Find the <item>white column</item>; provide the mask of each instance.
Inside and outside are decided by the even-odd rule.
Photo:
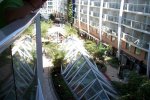
[[[150,42],[149,45],[149,49],[148,53],[147,66],[147,76],[150,77]]]
[[[99,18],[99,37],[101,42],[102,40],[102,18],[103,10],[103,6],[104,0],[101,0],[100,3],[101,3],[100,8],[100,10],[99,15],[100,13]]]
[[[80,25],[81,27],[80,22],[81,13],[80,15],[81,4],[81,0],[79,0],[78,9],[78,19],[79,27],[78,27],[80,31]]]
[[[40,81],[42,87],[43,85],[43,66],[42,53],[42,48],[41,35],[41,31],[40,18],[40,14],[38,14],[35,20],[36,24],[36,48],[37,52],[36,50],[37,54],[37,76]]]
[[[89,22],[90,18],[89,20],[90,16],[89,18],[90,5],[90,1],[92,0],[88,0],[87,13],[87,25],[88,35],[90,33],[89,26]]]
[[[120,57],[121,43],[121,32],[122,34],[121,27],[121,23],[123,12],[124,0],[121,0],[120,10],[119,15],[118,28],[118,49],[117,56],[120,61]]]

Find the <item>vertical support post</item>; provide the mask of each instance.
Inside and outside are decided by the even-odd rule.
[[[92,0],[88,0],[87,13],[87,26],[88,34],[90,34],[89,27],[89,23],[90,25],[89,21],[89,17],[90,5],[90,1]]]
[[[41,31],[40,18],[40,14],[38,14],[35,20],[36,26],[36,43],[37,57],[37,76],[40,81],[41,85],[42,87],[43,85],[43,66],[42,53],[42,48],[41,35]]]
[[[80,31],[80,27],[81,25],[80,21],[81,13],[80,15],[81,5],[81,0],[79,0],[78,9],[78,20],[79,26],[78,27]]]
[[[150,41],[149,44],[149,49],[148,53],[147,66],[147,77],[150,78]]]
[[[104,0],[101,0],[100,3],[101,3],[100,6],[100,10],[99,15],[100,13],[99,18],[99,38],[101,42],[102,40],[102,18],[103,10],[103,6]]]
[[[124,0],[121,0],[120,10],[119,15],[118,29],[118,50],[117,54],[118,60],[120,60],[120,56],[121,44],[121,35],[122,33],[121,28],[121,24],[123,12]]]

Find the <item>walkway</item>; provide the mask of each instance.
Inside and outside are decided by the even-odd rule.
[[[119,79],[117,73],[118,75],[118,70],[117,69],[113,67],[108,64],[106,64],[107,68],[106,75],[108,76],[111,81],[121,82],[123,81]]]
[[[44,79],[44,91],[43,92],[45,100],[57,100],[57,98],[54,91],[51,78],[50,71],[51,66],[52,68],[52,64],[50,60],[51,59],[48,59],[43,53],[43,60],[44,74],[43,73]]]

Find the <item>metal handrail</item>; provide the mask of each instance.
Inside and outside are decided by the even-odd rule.
[[[24,30],[28,28],[28,27],[32,22],[34,20],[38,13],[33,13],[28,16],[22,19],[19,19],[15,21],[1,29],[0,30],[0,53],[1,53],[13,43],[17,38],[18,37],[19,37]]]
[[[42,66],[43,68],[42,61],[42,48],[41,37],[40,22],[40,18],[39,11],[35,12],[37,13],[32,13],[24,18],[20,19],[17,20],[4,27],[0,29],[0,54],[6,49],[14,43],[18,38],[19,37],[22,35],[23,31],[29,27],[29,25],[31,25],[33,21],[37,21],[35,22],[36,24],[36,44],[37,60],[37,71],[38,85],[37,90],[39,91],[35,91],[37,92],[36,98],[37,96],[36,100],[41,100],[40,97],[42,97],[42,100],[44,100],[43,93],[42,94],[43,90],[43,79],[42,81],[43,77],[43,73],[42,73],[43,71]],[[40,88],[40,92],[38,89]]]

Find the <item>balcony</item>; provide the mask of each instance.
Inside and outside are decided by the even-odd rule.
[[[118,19],[120,19],[118,17],[106,14],[102,14],[104,15],[102,16],[104,21],[109,21],[113,22],[118,23]]]
[[[122,39],[133,44],[138,47],[139,47],[148,51],[149,47],[148,41],[145,41],[134,37],[130,35],[123,32],[122,33],[123,35]]]
[[[0,30],[0,61],[1,67],[0,71],[3,76],[0,76],[0,83],[1,81],[0,88],[1,86],[0,93],[0,99],[11,100],[21,99],[34,100],[32,99],[40,100],[44,100],[43,95],[43,88],[42,74],[43,76],[42,69],[42,47],[40,31],[40,17],[39,12],[32,14],[23,19],[19,19],[15,22],[11,23]],[[34,35],[34,40],[28,33],[24,33],[23,35],[23,31],[29,27],[29,26],[35,19],[36,25],[36,35]],[[29,88],[30,90],[32,89],[29,94],[28,92]],[[23,96],[28,95],[25,97]]]
[[[87,19],[83,18],[80,19],[80,20],[85,23],[87,23]]]
[[[81,5],[88,5],[88,1],[81,1]]]
[[[145,4],[131,4],[125,3],[124,6],[124,10],[127,11],[138,12],[143,13],[147,14],[145,13],[150,14],[150,6]]]
[[[90,21],[90,25],[93,27],[98,28],[99,25],[98,25],[96,21]]]
[[[95,2],[93,1],[89,4],[92,6],[96,7],[100,7],[100,2]]]
[[[122,20],[122,24],[126,25],[132,28],[134,28],[140,31],[143,30],[142,33],[143,31],[146,32],[150,32],[150,25],[149,25],[145,23],[141,23],[137,21],[124,18]]]
[[[95,13],[94,11],[93,16],[98,17],[99,17],[99,13]]]
[[[107,8],[112,9],[110,8],[116,9],[120,9],[120,3],[108,2],[104,2],[103,7],[105,8]]]
[[[102,31],[106,33],[115,37],[117,37],[117,32],[114,30],[106,26],[102,26]]]

